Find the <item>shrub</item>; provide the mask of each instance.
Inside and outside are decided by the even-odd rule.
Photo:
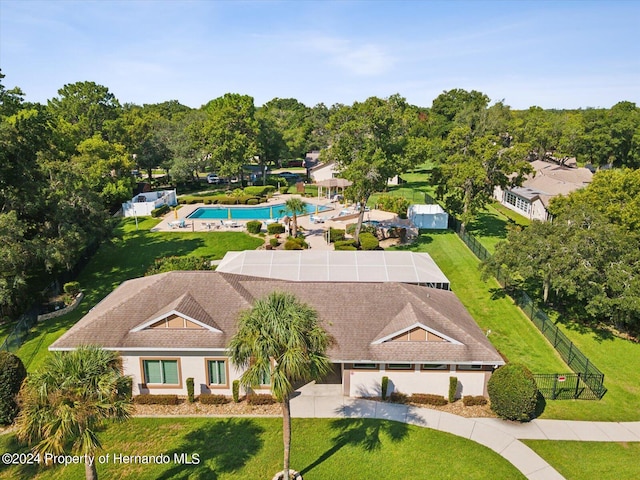
[[[482,396],[464,396],[462,400],[463,400],[463,402],[464,406],[468,406],[485,405],[488,403],[486,398]]]
[[[279,239],[277,238],[271,238],[269,241],[270,246],[274,248],[278,246],[279,244]]]
[[[336,241],[334,244],[334,250],[357,250],[354,239],[350,239],[348,240]]]
[[[230,402],[229,398],[223,395],[219,394],[201,394],[198,399],[201,404],[212,405],[221,405],[226,404]]]
[[[71,282],[68,282],[63,285],[63,290],[66,294],[74,296],[78,294],[80,291],[80,286],[79,282],[75,281]]]
[[[246,204],[249,205],[256,205],[260,203],[260,200],[257,198],[251,198],[247,200]]]
[[[428,394],[415,393],[409,397],[409,401],[412,403],[440,406],[446,405],[448,402],[446,398],[442,395]]]
[[[213,200],[209,198],[208,198],[204,200],[204,204],[207,205],[211,205],[213,202]]]
[[[522,421],[529,421],[534,417],[538,392],[534,377],[527,367],[521,364],[511,363],[499,368],[494,372],[489,380],[487,387],[492,409],[499,417],[511,420]]]
[[[361,224],[361,228],[360,232],[361,234],[366,232],[375,235],[376,233],[377,228],[373,225],[365,223]],[[352,235],[354,234],[357,224],[358,223],[353,223],[346,226],[346,233]]]
[[[345,239],[345,230],[339,229],[337,229],[330,227],[329,232],[329,239],[330,243],[333,243],[337,241],[341,241]]]
[[[173,394],[142,394],[134,397],[134,402],[138,404],[170,405],[179,405],[179,399],[177,395]]]
[[[366,232],[359,234],[360,246],[362,250],[376,250],[379,246],[379,242],[377,238],[373,234]]]
[[[389,380],[387,376],[383,376],[382,378],[381,387],[381,396],[382,400],[386,400],[387,396],[388,388],[388,382]]]
[[[253,220],[246,223],[246,227],[248,232],[253,234],[257,234],[260,233],[262,226],[262,222],[255,220]]]
[[[187,393],[188,402],[192,404],[195,400],[194,395],[194,378],[190,377],[186,379]]]
[[[389,396],[389,400],[394,403],[404,404],[408,403],[409,399],[408,395],[405,394],[400,392],[394,391]]]
[[[18,413],[19,408],[16,402],[16,397],[26,376],[26,370],[20,358],[10,352],[0,351],[0,424],[6,425],[11,424]]]
[[[151,211],[151,216],[155,218],[164,215],[170,211],[171,207],[165,204]]]
[[[266,185],[264,186],[249,186],[244,188],[244,193],[248,195],[256,196],[260,197],[261,196],[266,196],[272,193],[276,190],[276,187],[272,185]]]
[[[251,394],[247,396],[247,403],[250,405],[270,405],[276,403],[275,399],[272,395],[268,394]]]
[[[272,223],[267,226],[267,232],[270,234],[280,234],[285,232],[285,228],[283,224],[277,223]]]
[[[378,207],[382,210],[395,213],[402,218],[406,218],[406,213],[409,206],[409,201],[403,197],[387,195],[382,195],[377,199]]]
[[[232,383],[232,392],[234,404],[239,402],[239,398],[240,384],[239,380],[234,380]]]
[[[284,245],[284,249],[287,250],[303,250],[303,246],[291,238],[287,239]]]
[[[212,268],[209,260],[202,257],[184,257],[173,256],[169,257],[156,258],[154,262],[144,274],[147,276],[170,271],[179,270],[189,271],[198,270],[211,270]]]
[[[457,393],[458,381],[457,377],[452,376],[449,379],[448,402],[452,403],[455,401],[456,393]]]

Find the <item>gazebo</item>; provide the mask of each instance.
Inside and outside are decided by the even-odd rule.
[[[325,188],[327,189],[327,198],[331,198],[331,194],[332,190],[338,191],[338,189],[342,189],[342,194],[344,197],[344,189],[347,187],[352,185],[352,182],[348,180],[340,178],[331,178],[329,179],[321,180],[315,183],[319,189],[318,193],[318,197],[322,197],[322,189]]]

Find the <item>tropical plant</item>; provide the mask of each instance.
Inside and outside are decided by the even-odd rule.
[[[232,363],[245,371],[239,380],[248,390],[263,383],[265,377],[270,378],[271,393],[282,404],[284,457],[283,478],[288,479],[291,438],[290,399],[295,383],[322,378],[330,369],[331,363],[325,352],[330,343],[330,337],[319,323],[317,312],[309,306],[301,302],[293,294],[276,291],[258,299],[252,309],[241,313],[237,332],[231,340],[229,348]]]
[[[297,235],[297,215],[301,214],[306,212],[305,205],[301,198],[297,197],[292,197],[285,202],[285,205],[288,211],[292,212],[292,222],[291,235],[295,238]]]
[[[41,369],[29,376],[20,393],[22,409],[16,420],[16,432],[19,439],[33,445],[33,452],[41,454],[48,453],[58,455],[70,451],[76,454],[85,455],[85,475],[87,480],[94,480],[98,478],[94,453],[102,447],[97,435],[100,427],[109,419],[123,421],[130,417],[131,411],[130,381],[121,372],[121,360],[117,353],[92,346],[85,346],[69,352],[54,352],[46,359]]]

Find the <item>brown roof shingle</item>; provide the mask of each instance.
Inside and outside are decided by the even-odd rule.
[[[50,349],[67,349],[86,344],[97,344],[107,348],[121,350],[208,350],[225,348],[235,331],[239,311],[251,308],[254,300],[276,290],[289,292],[316,309],[323,326],[337,340],[328,353],[334,361],[356,361],[450,363],[481,362],[503,364],[502,359],[453,292],[400,283],[357,283],[291,282],[215,272],[190,272],[176,271],[124,282],[52,345]],[[219,329],[221,333],[200,329],[145,329],[135,332],[130,331],[148,320],[174,310]],[[374,342],[417,322],[461,343],[437,342]]]

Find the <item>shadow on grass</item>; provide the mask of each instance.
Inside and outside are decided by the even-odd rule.
[[[482,212],[477,214],[476,218],[468,224],[467,231],[477,237],[490,237],[504,239],[507,237],[508,230],[507,228],[508,222],[495,214],[487,212]]]
[[[331,429],[336,432],[332,439],[333,446],[326,451],[312,463],[299,472],[303,476],[330,458],[345,446],[359,447],[366,452],[371,452],[379,450],[382,446],[382,436],[387,436],[392,442],[399,442],[406,438],[409,432],[409,427],[407,424],[394,421],[374,419],[370,418],[342,418],[331,421]]]
[[[536,418],[540,417],[543,413],[546,407],[546,400],[540,391],[538,391],[537,394],[537,400],[535,409],[534,414],[534,418]]]
[[[250,419],[230,418],[208,424],[192,431],[185,435],[183,442],[180,446],[165,453],[174,461],[183,454],[187,454],[186,460],[193,460],[193,453],[199,454],[199,464],[181,464],[177,462],[170,468],[158,476],[158,480],[179,479],[186,479],[193,480],[200,479],[215,480],[222,474],[235,471],[243,467],[249,459],[258,453],[262,447],[263,443],[261,436],[264,432],[263,428]]]

